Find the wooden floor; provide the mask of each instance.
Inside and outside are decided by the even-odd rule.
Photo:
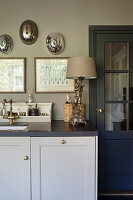
[[[101,196],[97,198],[99,199],[97,200],[133,200],[133,196]]]
[[[99,191],[98,194],[98,200],[133,200],[133,191],[129,190],[121,190],[119,191]]]

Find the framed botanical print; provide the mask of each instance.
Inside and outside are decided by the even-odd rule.
[[[43,57],[39,58],[40,57],[34,59],[35,65],[35,91],[36,93],[61,92],[74,92],[74,80],[66,79],[67,61],[68,58],[59,57],[57,58],[47,58]]]
[[[25,93],[25,88],[26,70],[26,58],[21,57],[17,57],[13,58],[12,57],[6,58],[0,57],[0,93]]]

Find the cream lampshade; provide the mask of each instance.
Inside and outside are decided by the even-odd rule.
[[[90,57],[71,57],[73,58],[69,58],[67,64],[67,70],[66,77],[69,79],[76,79],[80,77],[84,77],[86,79],[93,79],[97,77],[96,71],[95,62],[94,58]]]
[[[80,107],[82,103],[82,98],[83,88],[82,81],[85,79],[92,79],[97,78],[95,63],[95,62],[94,58],[90,57],[71,57],[73,58],[69,58],[67,64],[67,68],[66,77],[69,79],[75,79],[75,96],[74,113],[74,117],[71,118],[69,122],[70,125],[78,126],[81,124],[87,125],[85,124],[87,124],[85,120],[82,116],[82,112],[80,108]]]

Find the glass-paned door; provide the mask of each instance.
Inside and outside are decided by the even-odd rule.
[[[105,114],[105,129],[106,131],[119,130],[125,130],[129,128],[128,125],[127,119],[128,111],[128,102],[129,100],[128,95],[129,83],[128,85],[129,79],[129,65],[127,51],[128,53],[128,42],[105,42],[105,48],[104,52],[105,60],[104,69],[105,89],[105,98],[104,102]]]
[[[118,33],[111,34],[107,33],[97,34],[96,37],[96,44],[95,48],[96,54],[97,76],[98,74],[97,83],[97,111],[101,110],[97,114],[97,127],[99,135],[99,190],[133,190],[133,124],[133,34],[116,34]]]

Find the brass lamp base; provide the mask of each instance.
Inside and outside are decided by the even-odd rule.
[[[83,126],[87,125],[87,123],[83,117],[81,116],[76,116],[72,117],[69,121],[69,125],[72,126],[77,126],[75,127]]]
[[[82,97],[83,89],[84,85],[82,85],[82,81],[84,80],[84,77],[79,77],[79,78],[75,80],[75,99],[74,110],[73,115],[74,113],[74,117],[72,117],[69,121],[69,125],[72,126],[77,126],[77,127],[81,125],[87,125],[87,123],[83,117],[82,116],[81,103],[82,105]]]

